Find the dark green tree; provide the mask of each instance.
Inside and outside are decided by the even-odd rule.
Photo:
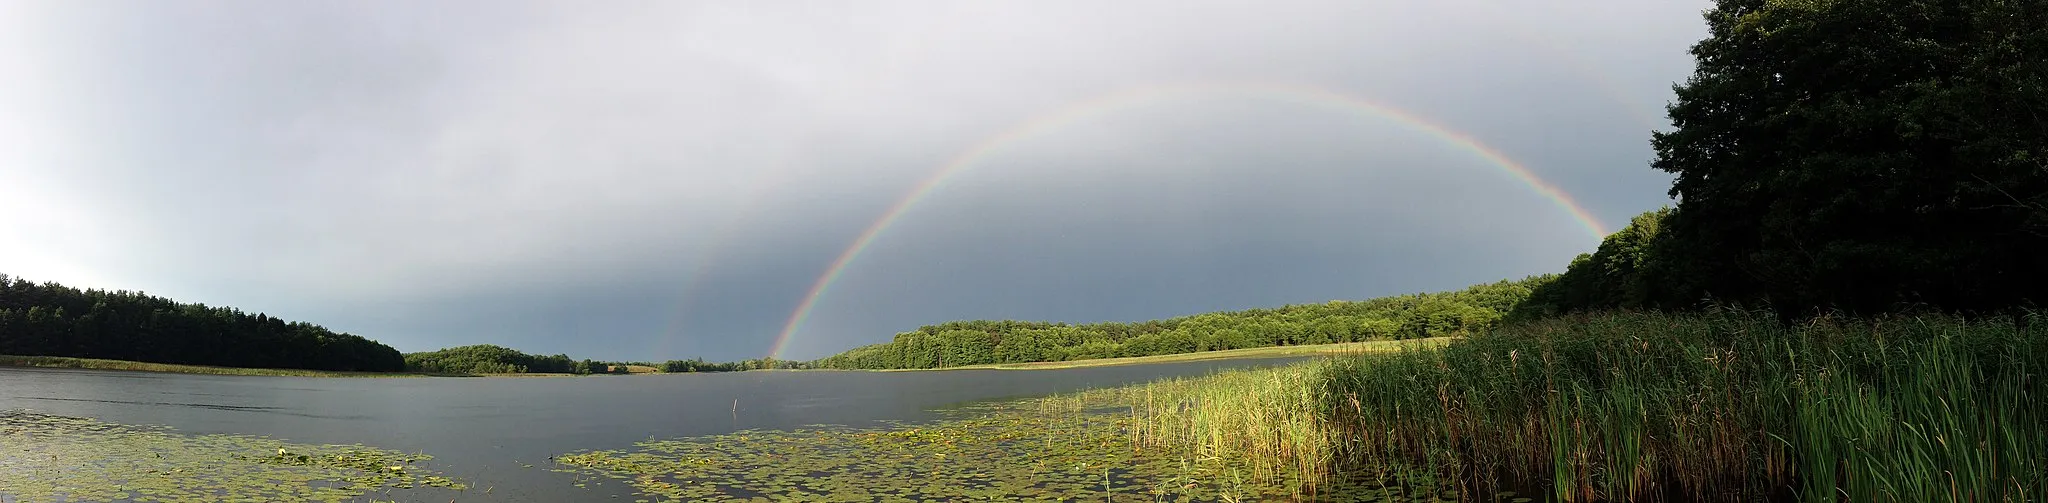
[[[263,313],[251,315],[237,309],[183,303],[130,291],[81,290],[54,283],[36,283],[0,274],[0,354],[36,356],[60,356],[238,367],[294,368],[324,370],[397,371],[404,367],[400,352],[375,341],[306,323],[286,322]]]
[[[1664,261],[1657,248],[1664,242],[1663,224],[1674,212],[1666,208],[1636,216],[1622,229],[1604,238],[1595,252],[1578,256],[1570,263],[1565,272],[1554,280],[1537,286],[1526,300],[1508,311],[1510,320],[1527,320],[1575,311],[1646,307],[1666,291],[1664,275],[1672,266]]]
[[[1677,175],[1670,193],[1678,202],[1656,255],[1670,267],[1651,303],[1667,307],[1687,307],[1705,298],[1776,305],[1783,312],[1823,307],[1868,312],[1920,305],[1963,310],[1998,310],[2040,298],[2048,280],[2048,0],[1722,0],[1706,13],[1711,36],[1691,49],[1698,66],[1667,110],[1676,129],[1654,134],[1655,167]]]

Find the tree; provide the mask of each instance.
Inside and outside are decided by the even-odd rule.
[[[1783,311],[1824,307],[1870,312],[1915,304],[1966,310],[1995,309],[2027,303],[2048,285],[2048,129],[2048,0],[1721,0],[1706,14],[1711,36],[1691,48],[1698,66],[1668,109],[1675,130],[1654,134],[1655,167],[1677,175],[1669,194],[1679,201],[1655,254],[1671,268],[1652,304],[1684,307],[1705,298],[1777,305]]]
[[[289,323],[262,314],[250,315],[237,309],[182,303],[129,291],[81,290],[52,282],[38,284],[0,274],[0,354],[64,356],[239,367],[272,367],[329,370],[391,371],[402,369],[402,356],[392,348],[355,335],[333,332],[313,324]]]
[[[1664,273],[1671,265],[1662,260],[1657,248],[1665,238],[1662,223],[1672,215],[1672,209],[1666,208],[1640,214],[1622,229],[1604,238],[1594,253],[1580,255],[1571,262],[1564,273],[1554,280],[1541,284],[1528,294],[1527,300],[1509,310],[1509,318],[1524,320],[1549,316],[1566,312],[1602,309],[1649,307],[1659,294],[1666,291]]]

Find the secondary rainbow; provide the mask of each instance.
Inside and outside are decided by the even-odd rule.
[[[1538,177],[1532,170],[1472,137],[1407,112],[1358,97],[1323,88],[1292,84],[1258,83],[1219,83],[1211,84],[1186,84],[1138,87],[1071,104],[1017,124],[962,151],[911,190],[858,235],[817,278],[773,342],[768,358],[778,358],[817,304],[834,283],[865,250],[917,204],[954,177],[1014,143],[1092,116],[1169,99],[1209,96],[1242,96],[1330,107],[1387,120],[1428,135],[1473,154],[1516,179],[1568,213],[1596,241],[1607,234],[1603,225],[1564,191]]]

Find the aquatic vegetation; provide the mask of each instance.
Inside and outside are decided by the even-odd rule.
[[[1081,393],[1104,395],[1096,400],[1122,404],[1128,408],[1131,440],[1144,449],[1164,451],[1185,459],[1231,459],[1249,469],[1248,476],[1258,480],[1297,478],[1287,482],[1307,492],[1333,478],[1331,456],[1336,442],[1321,411],[1320,388],[1302,385],[1315,379],[1326,366],[1320,361],[1282,367],[1225,372],[1202,377],[1165,379],[1143,384]],[[1090,400],[1064,400],[1047,400],[1047,404],[1063,404],[1070,410]]]
[[[917,423],[887,423],[873,427],[817,426],[788,430],[750,430],[723,435],[639,442],[631,449],[577,452],[556,457],[560,471],[624,481],[643,495],[663,501],[734,501],[758,498],[825,501],[1097,500],[1108,501],[1260,501],[1293,499],[1343,501],[1424,501],[1450,497],[1424,485],[1396,486],[1325,484],[1305,493],[1302,476],[1284,472],[1255,475],[1253,467],[1229,458],[1184,456],[1177,450],[1145,448],[1134,440],[1130,405],[1119,394],[1088,393],[1048,398],[977,405],[946,411],[940,420]]]
[[[1778,499],[1813,501],[2045,501],[2048,489],[2048,405],[2041,373],[2048,365],[2048,333],[2042,319],[1965,319],[1938,315],[1857,319],[1822,318],[1787,327],[1768,313],[1722,310],[1698,314],[1618,313],[1579,315],[1514,325],[1435,349],[1334,361],[1310,386],[1320,386],[1328,423],[1338,429],[1337,463],[1350,466],[1406,465],[1453,477],[1460,487],[1483,492],[1499,486],[1538,489],[1561,501]]]
[[[463,490],[464,483],[436,474],[421,464],[431,457],[356,445],[308,445],[244,435],[184,435],[165,427],[120,425],[84,418],[58,416],[22,411],[0,412],[0,476],[0,500],[17,502],[76,501],[200,501],[333,502],[351,500],[377,490],[424,488]]]

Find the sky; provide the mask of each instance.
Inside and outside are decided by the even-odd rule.
[[[813,359],[949,319],[1133,321],[1207,312],[1433,291],[1556,271],[1599,242],[1586,223],[1503,164],[1525,169],[1611,231],[1634,215],[1667,204],[1670,176],[1647,166],[1671,87],[1692,72],[1687,48],[1705,35],[1704,0],[1022,1],[705,2],[321,1],[128,2],[0,0],[0,273],[84,288],[128,290],[310,322],[379,340],[407,352],[483,343],[604,360],[740,359],[766,357],[788,333],[782,358]]]

